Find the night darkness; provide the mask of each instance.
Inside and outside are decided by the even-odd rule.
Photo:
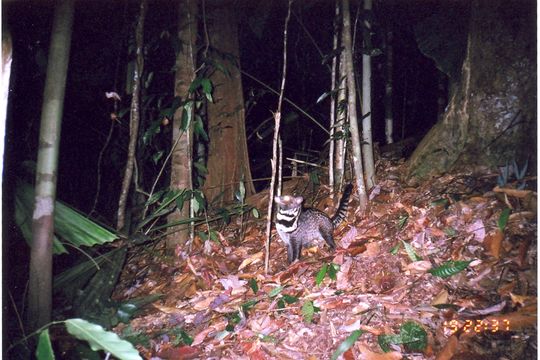
[[[57,197],[83,213],[91,211],[96,189],[98,155],[105,141],[111,122],[112,102],[105,98],[105,91],[117,91],[122,97],[121,107],[129,107],[130,97],[125,91],[127,64],[133,57],[128,50],[133,44],[133,30],[138,10],[138,1],[79,1],[76,5],[62,127],[58,179]],[[10,100],[7,123],[4,174],[4,214],[13,214],[13,190],[18,176],[29,179],[20,165],[27,160],[36,160],[43,90],[53,10],[52,2],[34,1],[8,1],[3,3],[3,19],[10,27],[14,45]],[[437,120],[437,82],[440,74],[432,60],[421,54],[415,42],[413,26],[434,11],[435,2],[412,2],[408,5],[398,5],[391,1],[375,1],[374,6],[376,20],[373,39],[374,47],[381,48],[385,25],[391,24],[394,32],[394,89],[393,108],[395,123],[395,139],[414,137],[419,140]],[[334,4],[330,1],[296,1],[293,7],[294,14],[289,25],[288,69],[285,96],[328,127],[329,100],[316,103],[319,96],[330,89],[330,71],[305,31],[310,33],[324,55],[330,54],[332,45]],[[246,2],[238,10],[241,69],[277,90],[281,82],[283,25],[286,12],[286,2]],[[175,34],[176,4],[172,1],[150,1],[145,28],[147,48],[145,70],[154,72],[154,78],[146,93],[163,95],[166,102],[172,100],[174,51],[170,34]],[[272,121],[267,121],[268,127],[258,127],[276,111],[277,96],[264,91],[260,85],[247,77],[243,77],[249,155],[254,179],[270,177]],[[124,120],[116,129],[103,161],[101,170],[102,186],[97,209],[98,220],[111,226],[114,222],[127,146],[128,122]],[[327,135],[285,102],[283,110],[284,122],[282,126],[285,156],[290,156],[296,151],[324,151]],[[4,274],[9,273],[8,288],[20,300],[27,277],[28,254],[13,220],[4,216]],[[385,59],[384,54],[372,58],[372,119],[374,140],[384,146],[384,103]],[[163,128],[160,137],[166,143],[171,135],[170,128]],[[356,69],[361,68],[361,53],[356,52]],[[157,116],[160,111],[148,108],[147,117]],[[256,182],[259,191],[266,186],[267,182]],[[261,140],[254,132],[257,128],[265,137]],[[354,23],[356,4],[350,12]],[[357,46],[361,35],[356,34]]]

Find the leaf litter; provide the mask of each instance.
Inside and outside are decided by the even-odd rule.
[[[245,224],[234,220],[219,232],[220,241],[195,239],[191,253],[180,249],[174,256],[165,254],[162,246],[150,251],[132,253],[115,292],[116,301],[155,293],[164,295],[128,324],[121,324],[114,329],[119,334],[138,333],[149,340],[135,344],[143,357],[150,359],[385,359],[536,358],[537,290],[537,250],[536,191],[496,188],[496,174],[449,174],[412,188],[401,182],[405,165],[400,161],[380,159],[379,184],[372,190],[369,210],[364,215],[355,211],[357,203],[353,195],[346,220],[335,232],[337,250],[332,254],[327,247],[304,249],[301,261],[287,265],[285,248],[273,229],[269,275],[264,274],[264,220],[244,218]],[[314,205],[330,214],[334,211],[327,187],[321,186],[316,192],[304,178],[284,183],[284,193],[300,192]],[[263,210],[269,194],[262,192],[246,200]]]

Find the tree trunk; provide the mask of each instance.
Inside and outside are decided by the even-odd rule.
[[[521,165],[529,157],[529,164],[536,164],[536,78],[535,13],[534,2],[513,1],[509,2],[498,1],[476,1],[472,2],[466,57],[462,66],[461,77],[451,97],[448,109],[441,120],[432,128],[415,151],[409,161],[409,177],[419,180],[439,175],[448,171],[463,169],[474,170],[475,167],[496,167],[514,159]]]
[[[196,0],[180,0],[178,8],[179,13],[178,24],[178,35],[183,48],[177,53],[175,80],[175,96],[187,100],[189,87],[195,76],[196,43],[198,22],[197,17],[198,9]],[[172,149],[170,186],[171,190],[192,189],[192,158],[193,146],[192,142],[193,136],[191,123],[186,129],[182,129],[182,116],[184,107],[180,107],[174,114],[172,143],[177,145]],[[181,225],[170,228],[171,234],[166,237],[167,249],[175,249],[176,245],[184,245],[189,240],[189,225]],[[168,222],[174,222],[190,217],[190,202],[186,201],[183,207],[168,216]]]
[[[59,144],[68,64],[70,49],[74,7],[73,0],[63,0],[58,2],[55,12],[48,62],[42,110],[38,156],[36,172],[35,203],[32,221],[32,243],[30,257],[29,288],[28,329],[32,331],[50,322],[52,306],[52,248],[54,225],[54,211],[55,205]]]
[[[336,141],[336,147],[335,154],[336,152],[335,165],[335,182],[341,187],[343,182],[343,178],[345,173],[345,165],[347,144],[346,127],[347,117],[348,115],[346,106],[344,106],[347,102],[347,94],[346,90],[347,86],[347,75],[345,63],[344,51],[342,51],[339,60],[339,78],[337,98],[337,116],[336,131],[341,132],[341,136]]]
[[[230,74],[225,74],[222,70],[216,69],[211,77],[214,87],[213,97],[214,103],[208,103],[208,127],[210,140],[208,154],[208,174],[204,185],[205,193],[210,200],[223,193],[220,203],[233,201],[235,191],[238,187],[241,180],[245,181],[246,196],[255,193],[251,176],[245,131],[245,114],[243,93],[239,65],[239,50],[237,21],[234,8],[229,4],[225,3],[220,6],[216,5],[207,19],[209,35],[211,45],[219,54],[223,54],[233,58],[237,65],[222,56],[218,58],[214,51],[214,61],[223,66]]]
[[[137,53],[136,63],[133,75],[133,89],[130,116],[130,129],[127,162],[122,183],[117,214],[117,224],[116,229],[119,231],[125,231],[129,234],[129,229],[124,229],[126,224],[126,211],[127,201],[132,180],[136,157],[136,151],[140,118],[141,114],[140,100],[141,86],[141,78],[143,73],[144,63],[144,55],[143,51],[144,41],[144,22],[146,14],[146,0],[141,0],[139,17],[135,31],[136,43],[136,55]]]
[[[384,103],[385,107],[385,133],[386,143],[389,144],[393,143],[393,105],[393,100],[392,96],[393,90],[393,38],[392,25],[390,22],[387,26],[385,47],[386,53],[386,68],[385,101]]]
[[[361,211],[365,211],[367,206],[367,197],[362,162],[362,153],[358,123],[356,104],[356,91],[352,51],[350,13],[348,0],[343,0],[343,30],[342,34],[343,38],[344,54],[345,64],[347,76],[348,107],[353,155],[353,162],[356,178],[358,197],[359,195],[359,207]]]
[[[329,186],[333,195],[335,188],[335,172],[334,168],[335,160],[335,147],[336,141],[335,137],[336,129],[336,107],[337,97],[333,95],[330,100],[330,126],[329,149],[329,157],[328,161],[329,169]],[[339,4],[336,0],[335,6],[334,29],[332,50],[333,52],[337,51],[339,35],[339,18],[340,10]],[[331,92],[336,91],[336,80],[338,61],[338,56],[334,56],[332,60],[331,73],[331,86],[330,88]]]
[[[362,58],[363,67],[362,78],[362,152],[364,164],[365,176],[365,182],[368,190],[370,189],[375,185],[376,181],[373,151],[372,131],[371,120],[372,119],[371,112],[371,57],[369,53],[366,53],[372,51],[371,41],[368,43],[365,41],[371,38],[371,25],[368,18],[365,18],[365,23],[364,30],[366,33],[364,37],[364,54]],[[364,0],[364,13],[372,13],[372,0]]]

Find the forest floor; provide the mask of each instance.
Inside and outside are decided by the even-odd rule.
[[[288,267],[285,248],[272,227],[269,274],[264,273],[266,219],[236,218],[219,230],[219,241],[203,241],[197,236],[190,252],[179,249],[175,256],[166,256],[161,248],[131,253],[114,296],[119,300],[160,293],[162,298],[150,305],[128,325],[118,325],[115,331],[134,342],[143,357],[158,359],[399,359],[532,359],[537,355],[537,241],[536,190],[518,190],[510,184],[502,188],[497,187],[497,174],[453,174],[434,179],[413,189],[401,182],[404,162],[383,159],[378,162],[378,184],[370,193],[369,210],[363,214],[355,211],[359,202],[352,196],[347,219],[335,232],[337,250],[332,254],[327,247],[305,249],[301,260]],[[295,192],[307,198],[306,202],[332,215],[335,208],[324,185],[315,190],[305,179],[285,183],[284,194]],[[260,209],[265,209],[269,194],[266,190],[248,200]]]

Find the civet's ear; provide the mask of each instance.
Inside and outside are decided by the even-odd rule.
[[[296,197],[294,200],[297,205],[301,205],[303,201],[304,200],[302,196],[298,196],[300,197]]]
[[[281,205],[282,204],[283,204],[282,198],[280,196],[276,196],[275,195],[274,200],[276,203]]]

